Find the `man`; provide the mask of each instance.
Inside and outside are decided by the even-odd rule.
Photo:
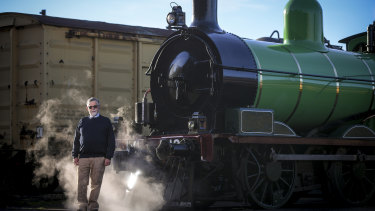
[[[105,166],[109,166],[114,153],[115,145],[115,140],[111,122],[108,118],[99,114],[100,104],[98,99],[92,97],[87,100],[87,109],[89,113],[89,117],[85,117],[80,120],[76,129],[72,153],[74,164],[78,166],[78,194],[77,198],[79,206],[79,210],[86,211],[86,210],[99,210],[99,205],[97,201],[99,196],[102,181],[105,169]],[[87,197],[87,187],[89,183],[89,178],[91,178],[91,191],[88,200]]]

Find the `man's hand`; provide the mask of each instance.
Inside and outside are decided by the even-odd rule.
[[[109,166],[111,164],[111,160],[106,158],[105,161],[105,166]]]
[[[74,160],[73,161],[76,166],[80,165],[79,164],[79,158],[74,158]]]

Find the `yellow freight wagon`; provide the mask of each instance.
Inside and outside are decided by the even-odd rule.
[[[48,129],[41,122],[40,112],[47,108],[53,100],[58,101],[59,105],[53,108],[53,116],[51,120],[55,130],[63,130],[68,124],[77,123],[79,118],[86,115],[84,105],[87,98],[91,96],[97,96],[102,102],[102,115],[110,116],[123,106],[132,111],[134,103],[141,100],[144,93],[149,87],[148,79],[144,75],[148,68],[153,56],[163,41],[172,31],[162,29],[112,24],[103,22],[79,20],[38,15],[15,13],[0,13],[0,147],[7,147],[22,150],[27,149],[43,137]],[[129,118],[133,119],[133,112],[129,112]]]

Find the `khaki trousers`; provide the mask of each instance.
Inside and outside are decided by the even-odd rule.
[[[94,157],[92,158],[79,158],[78,175],[78,194],[77,198],[79,206],[79,210],[85,210],[83,211],[90,210],[88,211],[95,210],[99,210],[99,205],[97,201],[99,196],[100,190],[105,169],[105,157]],[[89,199],[87,199],[87,188],[89,183],[89,179],[91,179],[91,183]]]

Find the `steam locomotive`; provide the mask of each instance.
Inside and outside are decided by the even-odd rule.
[[[343,51],[327,47],[324,42],[322,22],[322,9],[317,0],[290,0],[285,7],[284,39],[253,40],[242,38],[221,29],[217,22],[217,0],[193,0],[193,20],[191,26],[186,28],[181,7],[175,6],[167,18],[171,28],[177,29],[161,46],[155,56],[147,73],[150,77],[152,103],[146,93],[142,102],[136,103],[136,123],[151,127],[152,133],[142,140],[165,172],[165,198],[170,206],[206,206],[218,200],[233,200],[268,209],[278,208],[306,193],[320,189],[324,195],[337,202],[349,205],[363,205],[373,197],[375,190],[375,111],[374,98],[375,84],[374,25],[369,25],[367,49],[365,53]]]

